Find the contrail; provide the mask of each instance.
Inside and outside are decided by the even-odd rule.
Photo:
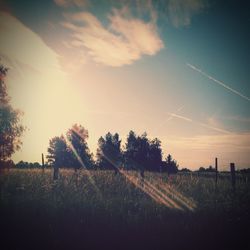
[[[169,113],[170,116],[173,117],[174,117],[185,120],[185,121],[192,122],[193,120],[187,117],[173,113]]]
[[[232,88],[228,86],[222,82],[216,79],[204,72],[200,69],[189,63],[186,63],[187,66],[194,70],[198,72],[209,79],[217,83],[225,88],[230,91],[239,96],[248,101],[250,101],[250,98],[244,95]]]
[[[173,119],[173,115],[172,117],[171,113],[168,113],[169,116],[165,119],[164,119],[162,123],[160,123],[160,125],[153,130],[154,132],[152,133],[155,133],[167,122]],[[185,106],[180,106],[177,110],[177,112],[181,111],[184,107]]]
[[[191,122],[204,127],[217,131],[223,133],[228,134],[232,134],[231,132],[226,130],[222,129],[206,124],[193,120],[188,117],[182,115],[178,115],[174,113],[168,113],[173,117],[178,118],[188,122]]]
[[[227,134],[233,134],[231,132],[226,130],[222,129],[212,126],[202,123],[198,122],[196,123],[202,126],[213,130]]]

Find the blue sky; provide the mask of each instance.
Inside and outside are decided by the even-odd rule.
[[[221,168],[228,168],[230,162],[235,162],[240,167],[250,167],[250,113],[249,104],[250,90],[249,86],[250,44],[249,19],[246,2],[189,0],[149,1],[118,1],[48,0],[46,1],[1,1],[1,24],[0,54],[4,61],[11,69],[8,84],[14,105],[24,111],[24,121],[29,129],[25,136],[22,150],[14,156],[15,160],[39,161],[41,152],[46,152],[49,138],[64,132],[67,126],[76,122],[83,124],[90,132],[89,146],[95,153],[97,138],[109,131],[113,132],[118,131],[124,140],[130,129],[134,129],[138,134],[146,131],[151,139],[156,136],[162,140],[164,155],[171,153],[183,167],[195,168],[212,164],[216,155],[221,161]],[[45,115],[43,119],[37,116],[38,111]]]

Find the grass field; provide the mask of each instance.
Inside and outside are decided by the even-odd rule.
[[[146,173],[144,183],[140,180],[139,175],[133,171],[123,171],[116,175],[110,171],[89,171],[81,170],[76,173],[72,170],[60,170],[60,177],[58,181],[52,181],[52,171],[48,169],[43,172],[39,169],[25,170],[11,169],[0,173],[0,209],[2,236],[6,249],[22,249],[26,247],[48,249],[82,249],[103,248],[128,249],[135,248],[170,249],[177,248],[182,249],[191,247],[195,249],[227,249],[231,246],[235,249],[247,249],[250,245],[247,239],[250,217],[250,184],[243,178],[238,180],[235,191],[232,190],[230,179],[224,178],[219,180],[216,188],[214,177],[210,178],[187,175],[177,175],[169,177],[165,174],[153,173]]]

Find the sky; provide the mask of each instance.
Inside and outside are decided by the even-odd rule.
[[[197,169],[202,166],[214,165],[214,158],[218,157],[219,169],[228,170],[230,162],[234,162],[237,168],[250,168],[250,22],[247,1],[177,0],[137,0],[133,1],[125,0],[116,1],[108,0],[80,0],[6,1],[0,0],[0,61],[9,68],[6,82],[13,106],[23,111],[22,122],[27,128],[22,138],[23,143],[22,148],[12,156],[15,162],[21,161],[41,162],[41,153],[46,154],[50,139],[65,133],[74,123],[82,124],[89,132],[88,144],[92,152],[96,152],[98,138],[109,132],[118,132],[124,144],[130,129],[141,135],[145,130],[150,138],[158,138],[162,141],[163,157],[170,153],[177,161],[181,168]]]

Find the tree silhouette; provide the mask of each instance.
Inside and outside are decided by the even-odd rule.
[[[71,165],[74,159],[72,152],[67,146],[66,140],[65,140],[64,136],[59,136],[61,137],[55,137],[51,139],[49,143],[47,159],[48,159],[48,163],[57,168],[62,167],[71,167]]]
[[[168,155],[165,162],[162,162],[162,172],[167,172],[169,174],[176,174],[178,171],[178,165],[176,161],[172,159],[172,157],[169,153]]]
[[[190,169],[186,168],[182,168],[182,169],[178,171],[182,172],[192,172]]]
[[[162,156],[161,141],[157,138],[156,138],[151,141],[150,142],[149,148],[148,161],[148,170],[153,171],[160,171],[160,168],[162,160]]]
[[[97,158],[97,162],[98,166],[102,169],[112,169],[117,173],[122,161],[121,144],[118,133],[115,133],[113,136],[109,131],[105,136],[104,138],[100,137],[98,141]]]
[[[216,171],[215,168],[214,168],[211,166],[207,167],[209,168],[201,167],[200,167],[198,171],[201,172],[215,172]]]
[[[59,172],[59,168],[62,167],[71,167],[72,162],[74,158],[74,157],[71,150],[67,147],[67,144],[65,139],[64,136],[59,136],[61,137],[55,137],[51,139],[49,143],[47,159],[48,159],[48,163],[51,164],[54,169],[53,179],[56,180],[58,179]]]
[[[87,168],[91,168],[93,165],[92,155],[89,150],[86,140],[88,139],[88,131],[84,127],[80,125],[75,124],[66,132],[66,137],[62,136],[52,138],[49,143],[48,152],[47,158],[49,163],[55,168],[64,167],[71,167],[75,168],[75,170],[81,167]]]
[[[20,169],[31,168],[41,168],[43,167],[39,164],[41,163],[36,162],[32,163],[21,161],[19,161],[16,165],[15,163],[15,167]]]
[[[66,134],[68,142],[68,146],[74,155],[74,159],[72,162],[72,166],[76,169],[83,167],[89,169],[93,167],[93,155],[91,154],[87,144],[88,135],[88,131],[82,126],[77,124],[74,124],[67,132]]]
[[[0,65],[0,162],[9,160],[11,156],[16,150],[20,149],[21,143],[22,145],[20,138],[24,131],[24,127],[20,123],[20,119],[21,113],[19,110],[15,110],[10,104],[10,98],[8,95],[6,85],[4,80],[7,74],[8,69],[2,65]]]
[[[136,168],[134,167],[136,160],[136,156],[138,148],[137,136],[136,136],[135,132],[131,130],[128,135],[126,144],[125,145],[124,159],[125,161],[125,168],[128,169],[126,170]]]
[[[125,150],[124,154],[125,162],[125,166],[129,169],[133,168],[138,169],[140,170],[142,175],[143,175],[144,170],[153,171],[159,171],[162,159],[161,141],[156,138],[152,140],[149,140],[146,133],[144,133],[140,136],[136,136],[136,134],[132,131],[130,131],[129,135],[128,135],[126,144],[125,145]]]

